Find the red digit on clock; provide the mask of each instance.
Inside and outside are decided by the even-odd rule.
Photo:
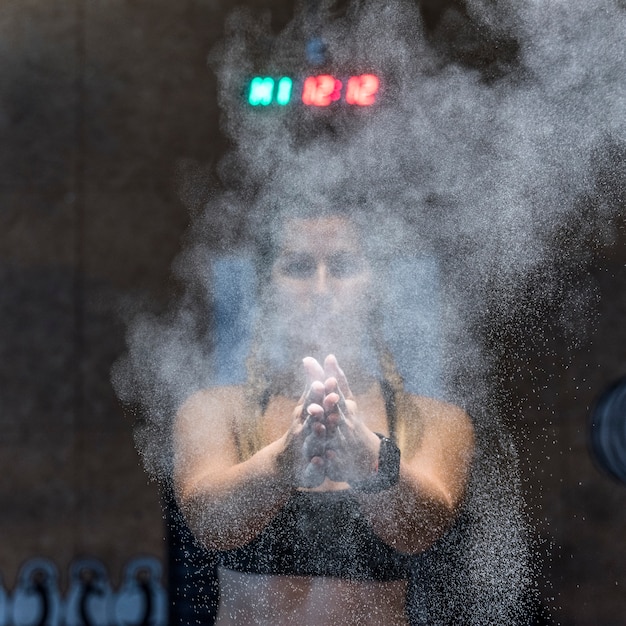
[[[379,79],[374,75],[368,73],[363,75],[350,77],[348,81],[345,99],[347,103],[352,105],[367,106],[374,104],[379,87]]]
[[[305,105],[320,106],[327,106],[341,97],[342,82],[329,75],[320,75],[306,78],[303,85],[302,100]]]

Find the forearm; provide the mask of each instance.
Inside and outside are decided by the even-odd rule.
[[[409,472],[402,464],[398,484],[391,488],[377,493],[357,493],[361,509],[373,530],[383,541],[401,552],[410,553],[417,553],[425,550],[444,534],[455,519],[456,507],[439,486],[423,478],[419,478]]]
[[[273,518],[292,494],[293,488],[288,476],[281,470],[280,461],[284,443],[280,440],[267,446],[245,461],[219,471],[212,471],[191,481],[178,481],[177,496],[182,510],[190,527],[198,539],[208,548],[222,550],[241,546],[254,538]]]

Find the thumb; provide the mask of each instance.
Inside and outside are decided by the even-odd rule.
[[[306,381],[305,388],[299,401],[299,405],[305,402],[308,394],[313,383],[317,381],[322,383],[324,376],[324,371],[318,361],[312,357],[305,357],[302,361],[306,376]]]
[[[335,356],[331,354],[327,356],[324,362],[324,369],[323,373],[327,376],[332,376],[336,378],[339,389],[345,398],[352,399],[353,397],[352,393],[349,387],[347,379],[342,369],[341,369]]]
[[[302,362],[304,367],[307,378],[307,387],[311,385],[313,382],[318,381],[323,382],[324,376],[324,370],[317,360],[312,357],[305,357]]]

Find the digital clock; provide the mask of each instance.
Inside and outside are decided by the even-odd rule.
[[[379,94],[380,84],[379,78],[373,74],[365,74],[349,77],[345,81],[328,74],[306,76],[301,83],[295,83],[292,78],[285,76],[279,78],[258,76],[252,78],[247,87],[247,103],[254,107],[265,107],[271,105],[285,106],[297,103],[313,107],[326,107],[335,102],[343,102],[348,105],[364,107],[373,105],[377,100]]]

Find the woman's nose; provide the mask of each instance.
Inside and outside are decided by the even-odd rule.
[[[314,290],[317,295],[322,295],[327,293],[329,289],[328,274],[328,270],[326,264],[320,263],[317,268],[314,277]]]

